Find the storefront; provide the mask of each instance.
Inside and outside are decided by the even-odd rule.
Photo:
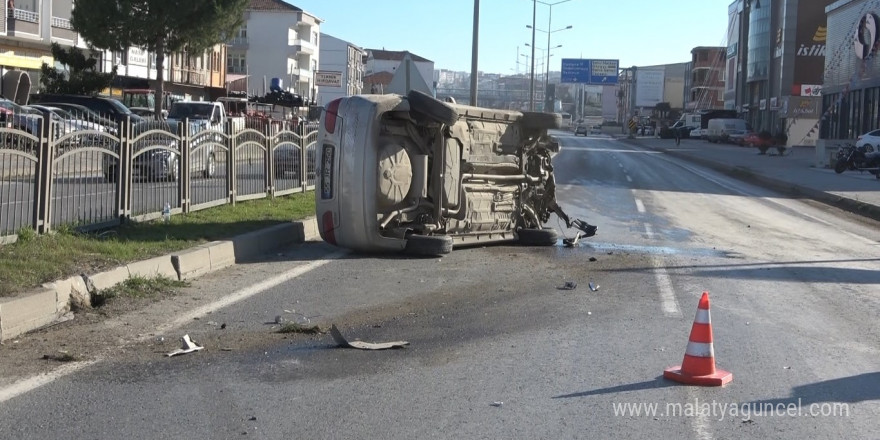
[[[829,164],[838,147],[847,143],[853,143],[859,135],[880,128],[880,62],[877,58],[877,49],[880,43],[880,5],[873,1],[839,1],[827,9],[828,17],[827,45],[836,49],[825,54],[825,82],[822,89],[822,118],[819,147],[817,153],[825,166]]]

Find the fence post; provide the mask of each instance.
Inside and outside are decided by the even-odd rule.
[[[127,118],[118,120],[119,150],[118,152],[119,156],[116,170],[112,170],[116,174],[117,202],[117,212],[119,217],[120,223],[124,223],[130,217],[132,209],[131,194],[131,190],[133,183],[133,173],[132,144],[131,139],[132,133],[130,117],[125,117]]]
[[[308,156],[307,152],[308,146],[308,141],[306,138],[306,133],[307,129],[305,123],[298,123],[296,129],[298,132],[300,148],[299,147],[300,161],[300,189],[302,193],[306,192],[308,180]]]
[[[275,192],[275,188],[274,186],[277,178],[274,174],[274,147],[276,143],[276,138],[275,138],[277,130],[271,119],[266,125],[266,128],[264,134],[265,158],[264,163],[266,164],[265,175],[265,181],[267,196],[268,197],[274,198]]]
[[[227,137],[226,162],[226,180],[228,203],[234,206],[236,197],[236,189],[237,185],[235,172],[236,166],[235,153],[237,140],[239,133],[235,133],[233,129],[233,124],[228,124],[225,126]]]
[[[184,118],[178,126],[178,135],[180,140],[178,144],[179,151],[178,172],[178,196],[182,213],[186,213],[190,212],[191,175],[190,171],[191,151],[191,138],[189,118]]]
[[[54,152],[52,146],[51,132],[53,124],[50,117],[45,112],[40,121],[38,134],[39,138],[37,147],[39,151],[37,155],[39,157],[38,166],[38,171],[36,183],[36,199],[34,205],[34,223],[36,232],[41,234],[48,233],[51,229],[51,209],[52,191],[54,168]]]

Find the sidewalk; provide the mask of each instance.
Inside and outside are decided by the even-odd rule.
[[[831,168],[816,168],[815,147],[793,147],[783,156],[771,155],[775,150],[768,151],[768,155],[760,155],[756,148],[743,147],[727,144],[717,144],[695,139],[683,139],[678,147],[673,140],[650,137],[638,137],[634,139],[618,136],[620,141],[663,152],[672,156],[708,167],[740,179],[783,193],[808,198],[846,210],[850,212],[880,221],[880,179],[866,172],[848,171],[838,175]]]

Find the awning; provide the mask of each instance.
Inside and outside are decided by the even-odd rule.
[[[227,84],[241,80],[245,79],[249,77],[249,75],[245,74],[231,74],[227,73],[226,78],[226,82]]]

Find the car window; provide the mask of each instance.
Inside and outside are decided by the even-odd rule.
[[[868,133],[868,135],[873,136],[880,136],[880,130],[875,130],[873,131]]]

